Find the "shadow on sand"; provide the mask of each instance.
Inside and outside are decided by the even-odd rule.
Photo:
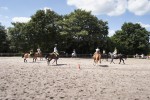
[[[55,65],[50,65],[53,66],[59,66],[68,65],[66,64],[59,64]]]
[[[110,67],[107,65],[98,65],[101,67]]]

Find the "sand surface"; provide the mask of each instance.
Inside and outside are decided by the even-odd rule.
[[[58,65],[52,64],[48,66],[45,58],[43,61],[37,60],[37,62],[32,62],[32,58],[29,58],[27,63],[23,63],[23,58],[19,57],[0,57],[0,100],[150,100],[150,60],[146,59],[139,59],[129,58],[124,62],[127,64],[118,64],[119,60],[114,60],[115,64],[110,64],[110,59],[109,61],[103,60],[102,63],[95,66],[93,64],[93,59],[73,58],[60,58],[58,61]],[[79,68],[80,65],[80,70]]]

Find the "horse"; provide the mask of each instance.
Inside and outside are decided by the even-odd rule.
[[[99,53],[94,53],[93,55],[94,63],[97,64],[99,60],[100,64],[101,62],[101,54]]]
[[[53,53],[50,53],[46,55],[45,58],[46,60],[47,58],[47,64],[49,65],[51,60],[54,59],[54,60],[53,64],[55,61],[57,66],[57,61],[59,58],[59,56]]]
[[[23,59],[24,57],[24,62],[27,62],[27,58],[33,57],[33,62],[36,62],[37,57],[36,54],[32,53],[34,54],[27,53],[24,53],[22,56]]]
[[[124,62],[124,58],[126,61],[127,57],[125,54],[114,54],[110,52],[109,53],[111,57],[111,61],[110,64],[113,62],[115,64],[113,61],[115,59],[119,59],[120,60],[119,64],[120,64],[122,60],[124,65],[125,63]]]
[[[42,52],[38,53],[39,52],[35,52],[34,55],[34,57],[39,57],[41,61],[42,59],[43,61],[43,57]]]

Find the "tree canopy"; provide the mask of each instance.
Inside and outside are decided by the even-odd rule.
[[[139,25],[141,24],[134,24],[130,22],[128,23],[124,23],[121,28],[121,30],[117,30],[115,34],[111,37],[108,36],[108,22],[99,19],[95,16],[90,13],[92,12],[88,12],[84,10],[78,9],[75,10],[69,14],[64,15],[60,15],[53,11],[47,9],[46,11],[44,10],[39,10],[34,14],[31,16],[31,20],[30,21],[26,23],[22,23],[16,22],[17,23],[12,23],[13,27],[9,27],[7,32],[5,28],[5,27],[0,24],[0,47],[2,48],[0,52],[29,52],[32,48],[35,52],[39,47],[43,52],[47,53],[52,52],[55,45],[56,43],[59,51],[64,51],[68,53],[72,53],[73,49],[76,49],[76,52],[80,54],[90,54],[94,52],[97,47],[103,52],[104,49],[107,53],[111,51],[112,53],[114,50],[114,48],[117,48],[118,53],[123,53],[133,55],[137,53],[138,54],[148,54],[150,50],[149,40],[150,32],[149,32],[144,28]]]
[[[149,50],[149,32],[144,28],[139,25],[141,24],[125,23],[124,23],[121,29],[123,30],[118,30],[114,36],[112,38],[113,42],[114,42],[116,47],[117,47],[118,52],[123,53],[130,54],[134,55],[132,54],[148,54]]]
[[[1,22],[0,25],[0,49],[1,47],[0,52],[8,52],[9,48],[8,43],[9,43],[7,39],[7,32],[5,31],[7,31],[4,26],[1,25]]]

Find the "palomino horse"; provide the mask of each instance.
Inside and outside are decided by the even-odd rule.
[[[119,64],[120,64],[122,60],[125,65],[124,60],[125,59],[127,59],[127,55],[123,54],[119,54],[115,55],[113,53],[109,52],[110,56],[111,56],[111,60],[110,64],[113,62],[115,64],[113,61],[113,59],[119,59],[120,60]]]
[[[101,54],[96,52],[96,53],[93,54],[94,63],[97,64],[99,60],[100,64],[101,62]]]
[[[45,57],[47,60],[47,64],[49,65],[51,60],[54,59],[54,60],[53,64],[55,61],[57,66],[57,61],[59,58],[59,56],[53,53],[50,53],[45,56]]]
[[[33,62],[36,62],[37,56],[35,56],[34,52],[33,54],[27,53],[26,53],[22,55],[22,58],[24,58],[24,62],[27,62],[27,58],[33,57]]]

